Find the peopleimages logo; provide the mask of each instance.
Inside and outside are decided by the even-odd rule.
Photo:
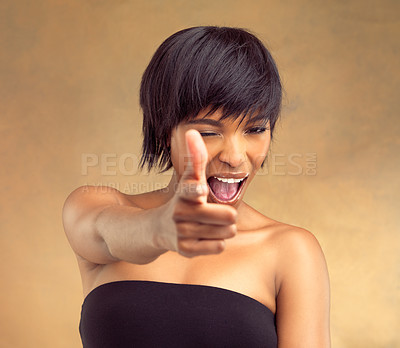
[[[82,153],[81,158],[81,175],[86,176],[90,174],[99,174],[102,176],[111,176],[122,175],[131,176],[139,174],[140,171],[138,167],[140,161],[140,157],[132,153],[125,153],[121,154],[113,153],[105,153],[101,154],[91,153]],[[300,176],[313,176],[317,175],[317,153],[297,153],[283,154],[275,153],[268,155],[262,168],[258,171],[257,175]],[[190,156],[182,156],[180,163],[182,171],[190,160]],[[168,171],[160,174],[168,176],[172,174]],[[257,162],[261,163],[265,159],[261,157]],[[221,167],[221,171],[226,171],[226,167]],[[145,171],[140,175],[146,175]],[[215,171],[219,171],[217,167]]]

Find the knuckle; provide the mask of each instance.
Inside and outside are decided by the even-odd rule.
[[[192,254],[193,251],[192,248],[189,243],[185,240],[180,239],[179,241],[178,239],[178,247],[179,251],[180,251],[186,254]]]
[[[190,225],[191,224],[184,223],[180,222],[182,223],[177,223],[176,226],[179,237],[187,237],[191,235],[192,229]]]
[[[217,243],[216,241],[215,250],[217,254],[218,254],[223,252],[225,248],[225,242],[223,241],[218,241]]]
[[[188,258],[193,258],[198,255],[194,253],[184,253],[186,254],[181,254]]]
[[[229,209],[226,214],[227,221],[232,224],[234,224],[235,223],[237,218],[237,214],[236,210],[232,209]]]
[[[182,220],[185,215],[185,210],[183,204],[179,203],[177,203],[174,209],[172,217],[175,222],[180,221]]]
[[[196,182],[191,180],[192,181],[185,181],[181,184],[180,189],[181,187],[181,194],[185,195],[183,196],[189,195],[189,196],[194,194],[197,193],[197,184]]]
[[[231,237],[232,235],[232,237],[236,235],[237,233],[237,228],[236,224],[233,224],[229,226],[229,233]]]

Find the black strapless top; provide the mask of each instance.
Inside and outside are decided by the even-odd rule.
[[[84,348],[157,347],[245,347],[250,348],[254,347],[277,348],[277,340],[274,314],[263,304],[252,298],[234,291],[212,286],[130,280],[113,282],[101,285],[90,292],[83,302],[79,329]]]

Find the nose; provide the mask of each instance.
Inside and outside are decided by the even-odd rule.
[[[235,137],[231,137],[233,138],[228,138],[224,140],[223,145],[220,151],[219,156],[219,160],[224,163],[228,165],[232,168],[238,168],[245,162],[246,158],[246,144],[242,141]]]

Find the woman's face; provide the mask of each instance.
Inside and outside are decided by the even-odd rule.
[[[208,151],[208,160],[205,174],[209,188],[208,201],[236,206],[241,202],[245,191],[266,157],[271,139],[269,123],[265,126],[260,122],[246,125],[245,119],[240,125],[240,116],[237,120],[229,119],[219,121],[221,115],[220,110],[204,118],[207,112],[206,110],[199,113],[196,118],[180,123],[171,133],[171,159],[179,181],[184,171],[188,160],[185,139],[185,133],[190,129],[195,129],[201,134]]]

